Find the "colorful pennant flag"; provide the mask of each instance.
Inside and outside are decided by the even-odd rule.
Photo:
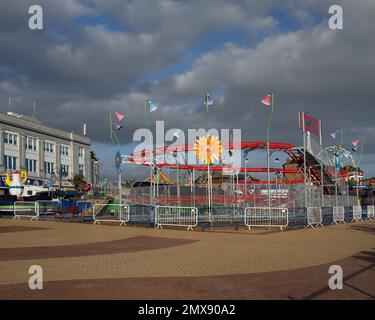
[[[353,152],[357,152],[358,146],[357,147],[353,147],[352,150]]]
[[[262,103],[267,106],[271,106],[272,102],[272,98],[271,94],[267,94],[264,98],[260,99],[261,103]]]
[[[360,141],[361,140],[357,139],[353,141],[352,142],[353,146],[356,148],[359,146],[360,142]]]
[[[212,99],[211,98],[209,93],[206,93],[204,103],[206,106],[212,106],[214,104],[214,100]]]
[[[122,114],[118,112],[114,112],[115,117],[117,121],[121,121],[124,117]]]
[[[338,130],[336,130],[336,131],[330,134],[330,136],[334,139],[336,139],[338,132]]]
[[[299,112],[299,125],[302,130],[307,131],[319,137],[320,137],[321,133],[321,121],[313,117],[309,114],[304,112]]]
[[[147,103],[148,107],[150,112],[153,112],[157,110],[158,109],[157,105],[150,100],[148,100]]]
[[[121,131],[122,130],[124,126],[116,123],[115,126],[115,127],[117,131]]]

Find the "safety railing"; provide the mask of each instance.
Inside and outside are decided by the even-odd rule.
[[[244,215],[244,222],[245,226],[247,226],[249,230],[253,227],[276,227],[282,230],[288,226],[288,208],[260,207],[246,207]]]
[[[314,228],[320,226],[324,227],[324,225],[322,223],[323,219],[322,214],[322,208],[320,207],[307,207],[307,228],[310,227]]]
[[[345,223],[345,210],[344,206],[334,206],[333,209],[333,224],[336,224]]]
[[[120,204],[95,204],[93,207],[93,216],[94,224],[99,224],[103,222],[116,222],[121,224],[119,225],[125,225],[129,220],[129,206]]]
[[[374,219],[375,217],[375,212],[374,207],[373,205],[369,205],[368,207],[367,205],[367,219]]]
[[[156,228],[162,228],[162,226],[168,226],[185,227],[189,230],[193,230],[193,228],[197,226],[198,222],[198,209],[194,207],[162,206],[155,206],[155,222]]]
[[[234,207],[227,206],[225,207],[214,206],[212,207],[211,208],[211,219],[212,225],[218,225],[216,224],[225,225],[234,225],[243,224],[244,211],[243,208],[234,206]]]
[[[39,215],[36,208],[36,202],[22,201],[15,201],[13,205],[13,209],[14,219],[26,218],[30,218],[30,220],[37,220],[39,219]]]
[[[151,205],[141,205],[138,204],[134,205],[130,205],[129,210],[129,223],[134,224],[142,224],[150,225],[154,226],[155,218],[155,207]]]
[[[55,218],[56,214],[59,214],[60,210],[60,204],[59,200],[37,200],[35,204],[35,208],[38,218],[44,219],[50,217],[51,217]]]
[[[361,221],[362,219],[362,207],[360,206],[353,206],[353,217],[352,221]]]

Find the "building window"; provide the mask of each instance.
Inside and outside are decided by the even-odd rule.
[[[37,170],[36,171],[37,165],[37,161],[32,159],[26,159],[25,161],[25,165],[28,172],[36,172]]]
[[[9,144],[17,145],[17,135],[15,134],[10,133],[6,132],[4,134],[4,143]]]
[[[62,174],[70,175],[69,174],[69,165],[67,165],[61,164],[60,170]]]
[[[63,155],[68,156],[69,154],[69,147],[65,146],[60,146],[60,154]]]
[[[17,164],[17,159],[16,157],[4,155],[4,161],[5,169],[10,170],[16,170]]]
[[[79,157],[84,157],[84,148],[80,147],[79,148]]]
[[[79,164],[79,173],[80,175],[84,175],[84,165],[83,164]]]
[[[54,163],[50,162],[44,162],[45,173],[48,174],[52,174],[54,171]]]
[[[37,139],[32,137],[26,137],[25,140],[25,147],[26,149],[36,151],[37,149],[36,147],[37,143]]]
[[[54,152],[54,145],[53,143],[45,142],[44,143],[44,151],[48,152],[52,152],[50,153]]]

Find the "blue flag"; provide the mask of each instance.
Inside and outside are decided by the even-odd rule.
[[[149,101],[148,99],[147,104],[149,108],[149,111],[152,112],[156,111],[158,107],[156,106],[158,105],[154,104],[150,99]]]

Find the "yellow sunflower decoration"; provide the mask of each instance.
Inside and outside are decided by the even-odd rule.
[[[196,156],[199,160],[203,161],[205,164],[209,165],[215,161],[219,161],[220,155],[223,150],[221,142],[217,136],[213,136],[207,135],[196,140],[194,147]]]

